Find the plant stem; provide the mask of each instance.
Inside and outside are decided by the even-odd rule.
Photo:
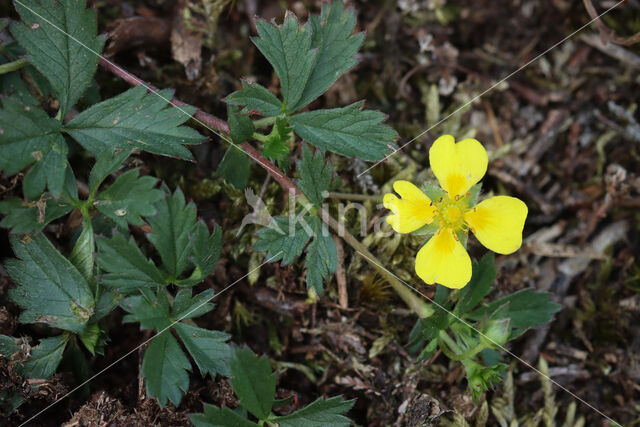
[[[22,58],[11,62],[0,65],[0,75],[8,73],[14,71],[18,70],[28,65],[29,65],[29,63],[26,59]]]
[[[432,306],[415,293],[384,267],[380,261],[361,243],[353,236],[327,212],[323,209],[319,209],[318,213],[321,219],[331,227],[338,236],[362,255],[367,261],[372,266],[388,281],[399,296],[419,317],[430,317],[434,312]],[[240,146],[244,152],[269,173],[286,191],[291,191],[296,195],[302,196],[303,194],[295,184],[267,159],[263,158],[257,150],[249,142],[244,142]],[[157,91],[157,89],[108,60],[100,58],[99,65],[133,85],[144,85],[151,91]],[[193,116],[197,121],[212,130],[229,134],[229,127],[227,122],[196,108],[196,112]],[[179,106],[188,106],[183,102],[173,98],[170,105]],[[276,118],[270,118],[275,122]]]
[[[328,198],[333,199],[365,201],[382,202],[383,198],[377,195],[355,194],[350,193],[330,192],[327,196]]]
[[[273,124],[277,121],[278,117],[269,117],[265,118],[253,121],[253,124],[255,128],[260,128],[272,125]]]

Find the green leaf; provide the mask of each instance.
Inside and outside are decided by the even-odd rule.
[[[455,308],[455,313],[459,315],[464,315],[476,307],[489,292],[498,272],[495,267],[494,254],[488,253],[478,262],[473,261],[472,270],[472,277],[468,285],[461,289],[459,295],[458,302]]]
[[[266,258],[273,262],[281,260],[283,265],[288,265],[295,261],[302,253],[311,236],[310,232],[303,227],[302,223],[286,217],[275,217],[272,224],[267,227],[262,228],[258,233],[258,239],[253,248],[256,251],[267,251]]]
[[[69,257],[69,261],[73,264],[89,283],[94,277],[94,265],[95,239],[91,221],[85,221],[83,223],[82,231],[75,244]]]
[[[511,340],[517,337],[523,333],[530,327],[547,323],[553,320],[553,314],[561,310],[562,306],[550,300],[550,294],[546,292],[539,292],[532,289],[524,289],[495,301],[474,311],[470,317],[475,320],[481,320],[486,314],[491,318],[508,318],[511,320],[510,325],[513,329],[509,339]]]
[[[124,150],[113,152],[114,151],[105,150],[98,155],[95,163],[90,173],[89,180],[89,189],[92,196],[96,194],[101,184],[108,176],[121,168],[122,164],[131,153],[131,150]]]
[[[287,169],[289,165],[289,157],[290,149],[286,141],[291,137],[292,129],[288,124],[287,120],[285,119],[278,118],[266,140],[263,149],[263,155],[269,159],[277,161],[280,167]]]
[[[197,427],[257,427],[257,424],[247,419],[241,415],[226,407],[222,408],[207,404],[204,404],[204,412],[190,415],[191,422]]]
[[[173,279],[177,279],[187,267],[192,248],[189,236],[195,226],[196,220],[196,206],[192,203],[186,204],[184,196],[181,190],[177,188],[173,195],[168,195],[156,203],[157,214],[146,219],[154,232],[146,234],[147,238],[154,246],[161,256],[163,267]]]
[[[71,135],[85,148],[97,155],[106,150],[128,150],[135,149],[161,155],[188,159],[192,159],[192,155],[185,145],[200,143],[204,139],[197,131],[185,126],[180,126],[190,118],[195,111],[195,107],[166,107],[173,94],[169,89],[147,94],[145,86],[137,86],[117,96],[96,104],[79,114],[62,129]]]
[[[337,396],[326,399],[319,398],[309,405],[288,415],[276,417],[273,420],[281,427],[295,427],[299,426],[312,427],[348,427],[352,422],[346,417],[341,415],[351,409],[356,400],[343,401],[340,396]]]
[[[250,173],[250,165],[248,156],[239,149],[238,147],[230,146],[227,150],[222,160],[218,166],[215,174],[223,179],[236,188],[242,190],[247,187]]]
[[[192,289],[180,289],[175,296],[172,307],[172,318],[177,321],[198,317],[210,311],[214,308],[214,304],[210,302],[214,295],[213,289],[208,289],[192,297]]]
[[[231,354],[231,350],[227,342],[231,336],[223,332],[204,329],[188,324],[179,322],[173,326],[186,348],[193,358],[200,371],[202,376],[209,374],[213,377],[218,373],[225,376],[229,376],[228,360]]]
[[[80,340],[86,348],[93,355],[95,355],[95,350],[102,332],[98,323],[92,323],[86,328],[84,332],[78,335]]]
[[[143,223],[141,216],[148,216],[156,214],[157,211],[153,204],[163,198],[163,191],[154,188],[157,182],[156,178],[149,176],[139,177],[139,173],[138,169],[132,169],[120,175],[112,185],[97,195],[94,204],[100,212],[112,220],[119,226],[123,228],[127,228],[127,222],[140,227]]]
[[[28,52],[27,58],[49,81],[60,103],[61,118],[65,116],[89,86],[97,68],[98,58],[104,43],[104,38],[97,35],[97,23],[94,9],[85,9],[85,0],[59,0],[55,2],[48,0],[35,0],[30,2],[28,7],[21,2],[15,2],[14,4],[24,23],[20,24],[15,23],[11,26],[11,30],[16,39]]]
[[[56,156],[58,151],[64,151],[63,147],[67,146],[60,132],[60,122],[49,117],[44,111],[34,107],[25,105],[10,99],[3,100],[4,108],[0,110],[0,171],[4,170],[7,175],[14,175],[27,166],[37,161],[41,162],[45,161],[54,146],[58,149],[51,155]],[[58,173],[52,178],[57,184]],[[40,192],[34,196],[39,196]]]
[[[14,235],[10,236],[14,252],[19,259],[11,259],[6,262],[6,270],[18,286],[9,290],[9,296],[13,301],[24,309],[19,319],[21,323],[46,323],[54,327],[79,333],[83,331],[88,320],[94,312],[94,300],[88,283],[77,269],[63,256],[58,252],[47,238],[41,234],[34,237],[26,236],[22,239]]]
[[[150,292],[146,292],[142,295],[129,297],[120,302],[120,307],[130,314],[124,315],[123,322],[128,323],[136,322],[140,323],[141,329],[149,329],[162,330],[170,326],[172,322],[169,317],[169,304],[165,290],[161,287],[156,296]]]
[[[255,23],[259,36],[252,39],[254,43],[271,64],[279,77],[284,101],[287,111],[293,111],[289,107],[297,104],[301,97],[307,82],[312,72],[315,61],[316,51],[311,49],[311,31],[309,23],[300,28],[297,16],[287,12],[282,26],[271,24],[258,18]]]
[[[125,293],[130,293],[140,287],[144,288],[154,287],[165,282],[164,277],[152,261],[148,260],[142,253],[133,239],[128,239],[117,233],[110,239],[100,237],[96,238],[98,249],[97,261],[100,268],[107,272],[99,279],[104,285],[118,290]]]
[[[8,360],[12,357],[11,356],[20,350],[20,346],[19,344],[21,340],[18,338],[11,337],[6,335],[0,334],[0,357],[3,357]]]
[[[323,3],[321,15],[311,15],[309,20],[312,28],[312,49],[318,49],[316,60],[312,73],[308,80],[301,97],[295,106],[290,107],[290,111],[296,111],[302,108],[321,95],[343,74],[350,69],[357,63],[355,56],[364,39],[364,33],[352,34],[356,21],[355,14],[352,8],[348,8],[345,12],[342,0],[336,0],[330,3]]]
[[[214,232],[210,234],[207,225],[202,221],[198,221],[193,232],[190,236],[192,252],[191,261],[196,267],[188,279],[178,281],[178,285],[183,286],[187,285],[191,286],[201,282],[213,271],[220,256],[222,248],[222,229],[218,226],[215,227]]]
[[[308,247],[305,262],[307,270],[306,278],[308,287],[313,287],[319,296],[322,292],[323,282],[329,279],[332,273],[336,272],[337,266],[337,250],[332,237],[327,229],[318,217],[312,217],[312,228],[314,232],[314,237]]]
[[[33,199],[38,198],[44,191],[46,186],[55,198],[58,198],[62,192],[65,180],[66,173],[66,169],[70,167],[67,160],[67,155],[68,147],[62,136],[58,135],[51,143],[48,149],[36,155],[37,161],[28,171],[25,175],[23,181],[23,191],[26,197]]]
[[[0,75],[0,93],[4,94],[1,101],[3,104],[7,98],[21,104],[33,107],[38,107],[38,100],[31,94],[28,88],[22,79],[19,71],[16,71]]]
[[[22,366],[18,366],[18,372],[22,375],[32,378],[48,378],[54,374],[61,361],[63,353],[67,344],[68,336],[64,334],[59,336],[43,339],[38,346],[32,348],[30,357],[24,362]]]
[[[297,134],[307,142],[323,150],[328,150],[346,156],[369,161],[378,161],[395,150],[394,141],[398,134],[390,127],[381,123],[385,120],[385,115],[377,111],[362,110],[363,102],[358,102],[346,107],[305,112],[291,116],[289,120]]]
[[[257,83],[250,83],[243,79],[242,84],[242,89],[235,92],[225,98],[226,103],[238,107],[244,106],[246,111],[250,113],[256,111],[263,116],[268,117],[277,116],[283,113],[283,107],[281,101],[267,89]]]
[[[13,233],[22,234],[41,231],[44,227],[52,221],[65,215],[73,210],[73,206],[69,205],[61,199],[56,201],[52,198],[45,195],[44,200],[29,202],[18,199],[9,199],[4,201],[0,201],[0,214],[6,215],[0,223],[1,228],[2,227],[11,229]]]
[[[297,181],[297,185],[311,203],[318,207],[320,207],[325,198],[325,193],[329,190],[333,175],[333,169],[330,162],[325,163],[322,153],[318,150],[314,155],[306,144],[303,148],[302,160],[298,162],[298,168],[301,179]]]
[[[228,123],[232,142],[238,145],[250,139],[255,131],[255,128],[252,121],[249,116],[240,112],[236,106],[228,105]]]
[[[170,331],[164,331],[153,338],[145,353],[142,365],[142,374],[145,379],[147,395],[156,398],[161,407],[164,407],[168,400],[178,407],[183,395],[188,390],[189,380],[188,371],[191,367],[189,361]]]
[[[250,349],[244,348],[235,348],[230,363],[231,377],[231,385],[239,399],[240,405],[262,421],[269,416],[274,401],[277,376],[272,371],[270,365],[267,359],[262,357],[257,357]]]

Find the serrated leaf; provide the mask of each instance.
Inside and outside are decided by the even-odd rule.
[[[123,322],[128,323],[136,322],[140,323],[141,329],[148,329],[163,330],[171,325],[171,321],[169,317],[169,303],[164,288],[161,288],[156,295],[150,292],[146,292],[145,294],[126,298],[120,304],[121,308],[129,313],[123,317]]]
[[[343,74],[350,69],[357,63],[355,56],[364,39],[364,33],[352,34],[356,20],[353,8],[345,10],[342,0],[336,0],[330,3],[323,3],[321,15],[311,15],[309,21],[312,28],[312,39],[311,48],[318,50],[312,74],[309,78],[300,99],[290,111],[296,111],[302,108],[321,95]]]
[[[83,331],[89,318],[93,313],[95,302],[88,283],[76,268],[64,257],[57,250],[45,236],[41,234],[33,237],[28,235],[22,239],[14,235],[10,236],[12,247],[18,259],[11,259],[6,262],[6,270],[18,286],[9,290],[9,297],[24,310],[19,317],[20,323],[46,323],[54,327],[79,333]]]
[[[25,24],[13,23],[11,30],[16,39],[28,52],[27,58],[49,81],[60,103],[61,117],[65,116],[89,86],[97,68],[98,58],[104,43],[104,38],[97,35],[97,22],[94,10],[85,8],[85,0],[59,0],[55,2],[48,0],[30,0],[28,8],[21,2],[13,3]]]
[[[472,277],[468,285],[461,289],[455,309],[456,314],[463,315],[476,307],[489,292],[495,280],[497,273],[495,265],[494,257],[492,253],[488,253],[478,262],[473,262],[472,269]]]
[[[187,204],[181,190],[178,187],[172,195],[168,195],[156,203],[157,214],[146,219],[154,232],[145,234],[147,238],[154,246],[162,258],[163,267],[173,279],[177,279],[186,268],[188,264],[192,246],[189,236],[195,226],[196,220],[196,206],[192,203]]]
[[[296,15],[287,12],[282,26],[276,26],[258,18],[255,23],[259,36],[252,39],[253,42],[272,65],[280,81],[286,111],[292,111],[289,107],[297,104],[301,97],[304,89],[312,71],[317,51],[311,49],[311,31],[309,23],[300,28]]]
[[[272,224],[261,229],[258,233],[258,239],[254,246],[254,250],[267,252],[266,258],[273,262],[281,260],[283,265],[288,265],[295,261],[302,253],[311,236],[310,230],[305,230],[300,220],[292,224],[294,220],[287,217],[275,217]]]
[[[94,204],[100,212],[112,220],[120,227],[126,228],[128,223],[139,226],[143,224],[142,216],[148,216],[156,214],[157,210],[154,204],[162,198],[164,194],[161,190],[152,188],[158,183],[156,178],[149,176],[139,177],[139,173],[138,169],[132,169],[120,175],[113,184],[97,195]]]
[[[6,99],[10,99],[24,105],[27,105],[33,107],[38,107],[38,100],[32,95],[22,79],[18,71],[12,72],[0,75],[0,91],[3,95],[3,99],[0,102],[4,103]]]
[[[0,223],[0,226],[11,229],[13,233],[22,234],[41,231],[45,226],[54,220],[63,216],[73,210],[73,206],[69,205],[61,199],[56,201],[52,198],[45,195],[44,200],[29,202],[19,199],[9,199],[4,201],[0,201],[0,214],[6,215]]]
[[[238,108],[232,105],[228,105],[227,111],[228,115],[229,134],[233,142],[238,145],[250,139],[255,131],[255,128],[252,121],[249,116],[240,112]]]
[[[91,221],[85,221],[83,223],[82,231],[75,244],[69,257],[69,261],[74,265],[87,281],[88,283],[93,279],[94,275],[93,266],[94,268],[94,262],[95,240]]]
[[[289,121],[298,135],[307,142],[323,150],[328,150],[346,156],[369,161],[378,161],[395,150],[394,141],[398,134],[390,127],[381,123],[385,120],[385,115],[377,111],[362,110],[363,102],[358,102],[346,107],[306,112],[300,113],[290,117]]]
[[[178,343],[169,331],[164,331],[153,338],[145,352],[142,367],[142,374],[145,379],[147,395],[156,398],[161,407],[164,407],[168,400],[178,407],[183,395],[188,390],[189,380],[188,371],[191,367],[189,361],[181,349]]]
[[[20,350],[20,346],[19,344],[21,340],[18,338],[11,337],[6,335],[0,334],[0,356],[8,360],[12,357],[11,356]]]
[[[95,154],[108,150],[130,150],[134,149],[162,155],[188,159],[192,159],[191,152],[184,146],[201,142],[205,139],[196,131],[186,126],[180,126],[192,116],[195,111],[194,107],[168,107],[168,101],[174,94],[170,89],[147,94],[145,86],[137,86],[117,96],[96,104],[79,114],[62,129],[71,135],[85,148]]]
[[[96,346],[98,343],[101,333],[100,326],[96,323],[92,323],[86,328],[84,332],[78,335],[79,338],[87,350],[93,355],[95,355]]]
[[[313,287],[318,295],[322,294],[323,286],[323,282],[329,279],[332,273],[336,272],[337,266],[337,250],[332,237],[327,229],[318,217],[313,217],[311,224],[314,234],[313,239],[309,245],[306,256],[305,263],[307,270],[306,278],[308,287]]]
[[[303,148],[302,158],[298,163],[298,169],[301,179],[297,181],[297,185],[311,203],[318,207],[320,207],[330,186],[333,175],[333,169],[330,162],[325,163],[322,153],[318,150],[314,155],[306,144]]]
[[[222,408],[207,404],[204,404],[204,412],[190,415],[191,422],[197,427],[257,427],[258,425],[232,410],[226,407]]]
[[[58,121],[49,117],[44,111],[32,106],[25,105],[10,99],[3,100],[4,108],[0,109],[0,171],[4,170],[7,175],[14,175],[27,166],[37,161],[43,161],[53,146],[66,147],[66,143],[60,132],[61,125]]]
[[[184,345],[193,358],[200,371],[202,376],[209,374],[214,378],[217,373],[228,377],[229,373],[228,361],[232,351],[227,343],[231,336],[223,332],[204,329],[185,323],[180,322],[172,325],[180,337]]]
[[[225,98],[227,104],[239,107],[244,107],[247,112],[257,111],[263,116],[268,117],[277,116],[283,113],[283,109],[281,101],[267,89],[257,83],[250,83],[244,80],[242,82],[242,89],[234,92]]]
[[[213,289],[208,289],[194,296],[191,295],[192,291],[191,289],[180,289],[175,296],[172,307],[172,318],[177,321],[198,317],[210,311],[214,308],[214,304],[210,302],[214,295]]]
[[[198,221],[193,232],[190,236],[192,255],[190,259],[195,266],[194,270],[188,279],[180,280],[176,283],[181,286],[190,286],[201,282],[213,271],[220,256],[222,248],[222,229],[218,226],[215,227],[214,232],[210,234],[207,225],[202,221]]]
[[[70,167],[67,160],[67,156],[68,148],[66,142],[62,136],[58,134],[58,138],[53,139],[48,149],[38,153],[36,157],[38,160],[31,167],[25,175],[23,181],[23,191],[25,196],[31,199],[37,199],[47,187],[53,197],[58,198],[62,192],[65,180],[66,173],[66,169]]]
[[[530,289],[524,289],[483,306],[474,311],[470,317],[475,320],[480,320],[486,315],[493,318],[509,318],[512,329],[510,340],[522,334],[530,327],[547,323],[553,320],[553,315],[562,309],[562,306],[550,300],[550,294],[546,292],[541,292]],[[497,313],[495,316],[491,313]]]
[[[250,165],[248,156],[239,149],[238,147],[230,146],[227,150],[222,160],[218,166],[216,171],[216,175],[223,178],[227,182],[236,188],[242,190],[247,187],[250,173]]]
[[[67,335],[62,335],[54,337],[48,338],[41,340],[39,345],[32,349],[30,357],[22,365],[18,365],[17,369],[20,374],[30,378],[48,378],[54,374],[60,362],[68,340]]]
[[[99,267],[106,272],[99,280],[106,286],[117,289],[124,293],[130,293],[141,287],[145,288],[154,287],[165,282],[164,277],[152,261],[148,260],[142,253],[134,241],[116,233],[111,239],[100,237],[96,239],[98,250],[97,260]]]
[[[300,426],[311,427],[346,427],[351,425],[351,421],[342,414],[350,410],[356,400],[343,401],[340,396],[337,396],[326,399],[319,398],[309,405],[286,416],[280,416],[272,419],[281,427],[296,427]]]
[[[259,419],[264,420],[269,416],[274,402],[275,391],[277,376],[272,371],[269,363],[267,359],[263,357],[257,357],[250,349],[244,348],[235,348],[230,361],[231,379],[231,385],[239,399],[240,405],[246,409]]]
[[[90,173],[89,180],[89,190],[91,195],[95,195],[105,178],[116,171],[121,168],[122,164],[131,153],[131,150],[123,150],[115,152],[107,150],[100,153],[97,157],[97,159]]]

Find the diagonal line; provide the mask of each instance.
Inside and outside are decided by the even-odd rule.
[[[478,95],[477,95],[445,117],[404,144],[381,160],[375,163],[367,169],[357,175],[359,177],[375,167],[400,151],[405,147],[433,129],[477,100],[503,83],[507,80],[545,55],[584,29],[627,0],[621,0],[591,20],[564,38],[547,49],[543,52],[503,78]]]
[[[158,93],[156,89],[151,87],[143,81],[136,77],[140,86],[145,87],[149,92],[154,94],[168,103],[196,122],[216,135],[234,147],[242,152],[253,160],[257,162],[257,160],[238,145],[222,134],[213,129],[205,123],[190,114],[179,106],[172,103],[171,100]],[[113,67],[124,73],[126,70],[111,61],[79,40],[75,37],[62,29],[26,5],[20,0],[13,0],[17,3],[56,29],[64,34],[70,39],[74,41]],[[279,177],[283,176],[280,172],[268,166],[261,164],[261,166],[266,167],[272,173]]]
[[[384,270],[408,287],[422,296],[426,299],[457,319],[486,339],[525,365],[553,383],[558,387],[608,420],[618,426],[623,426],[586,401],[539,370],[526,361],[519,357],[503,346],[496,342],[473,326],[429,297],[414,287],[408,284],[386,268],[360,251],[355,251],[373,264]]]
[[[273,260],[280,255],[281,255],[282,251],[268,259],[258,266],[251,270],[243,276],[236,280],[212,297],[204,301],[160,331],[131,350],[88,379],[83,382],[61,397],[28,419],[20,425],[20,427],[24,426],[31,421],[70,395],[90,382],[103,373],[108,370],[152,340],[169,329],[206,304],[212,301],[218,296],[225,292],[255,271]]]

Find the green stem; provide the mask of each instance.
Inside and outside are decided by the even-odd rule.
[[[268,138],[266,135],[263,135],[257,132],[256,132],[250,137],[261,142],[266,143]]]
[[[3,74],[18,70],[28,65],[29,65],[29,63],[26,59],[22,58],[15,61],[0,65],[0,75]]]
[[[328,198],[333,199],[364,201],[382,202],[383,198],[380,196],[376,195],[354,194],[350,193],[330,192],[327,196]]]
[[[269,117],[253,121],[254,127],[256,128],[260,128],[269,126],[273,124],[277,121],[278,117],[273,116],[275,117]]]
[[[460,361],[469,359],[474,356],[479,352],[483,350],[486,346],[482,342],[478,344],[474,347],[470,349],[465,352],[449,335],[444,329],[439,332],[439,337],[441,341],[441,344],[446,344],[445,346],[441,345],[441,349],[446,356],[453,360]],[[451,349],[449,352],[449,348]]]

